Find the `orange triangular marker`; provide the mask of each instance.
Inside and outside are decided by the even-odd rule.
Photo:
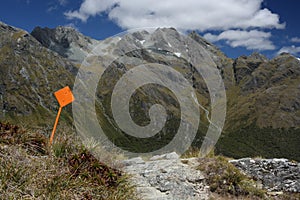
[[[69,87],[70,86],[67,86],[55,92],[54,94],[60,106],[55,122],[52,133],[50,139],[49,144],[51,145],[53,141],[54,136],[58,122],[62,108],[67,105],[73,102],[74,101],[74,97]]]

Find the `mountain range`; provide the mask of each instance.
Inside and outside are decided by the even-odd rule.
[[[193,31],[189,35],[197,45],[190,44],[180,36],[176,29],[170,28],[160,28],[151,32],[144,30],[138,31],[122,36],[99,41],[88,37],[69,27],[58,27],[53,29],[37,27],[30,33],[0,22],[0,93],[1,121],[10,121],[14,123],[24,123],[34,126],[52,125],[58,105],[52,93],[68,84],[72,87],[80,65],[90,65],[85,58],[95,47],[100,48],[104,56],[100,59],[105,62],[107,51],[117,56],[123,52],[127,52],[125,59],[129,64],[125,65],[119,60],[114,60],[108,67],[102,66],[104,71],[98,87],[96,107],[99,121],[109,137],[117,144],[133,151],[149,151],[167,144],[172,138],[177,129],[180,118],[180,107],[174,95],[164,87],[147,85],[137,90],[130,101],[131,116],[136,123],[142,125],[149,123],[148,111],[153,104],[158,103],[165,107],[168,115],[165,127],[154,137],[150,140],[138,139],[123,133],[118,127],[114,120],[110,104],[112,92],[118,80],[138,63],[155,63],[162,64],[178,71],[188,80],[195,90],[199,103],[210,112],[210,98],[208,89],[201,75],[195,72],[195,68],[184,57],[190,58],[201,66],[204,58],[193,56],[195,51],[202,55],[203,48],[214,63],[222,76],[226,90],[227,102],[227,111],[224,129],[215,149],[216,153],[236,158],[251,156],[274,157],[283,157],[300,161],[300,63],[299,59],[287,53],[283,53],[271,59],[257,53],[247,56],[241,56],[235,59],[229,58],[215,46]],[[201,146],[209,123],[205,116],[205,110],[201,110],[201,115],[198,133],[192,145],[197,148]],[[63,119],[71,123],[72,119],[70,107],[63,114]],[[149,52],[142,49],[154,49]],[[131,49],[138,49],[135,51],[127,51]],[[201,45],[201,50],[196,46]]]

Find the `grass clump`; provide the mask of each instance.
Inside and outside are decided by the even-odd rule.
[[[124,181],[121,171],[112,168],[107,166],[103,163],[99,162],[91,153],[85,150],[84,150],[78,154],[73,155],[68,161],[73,178],[77,178],[78,177],[82,179],[91,180],[96,184],[100,184],[104,185],[108,187],[114,187],[118,185],[120,183]]]
[[[136,199],[134,189],[127,181],[127,177],[124,173],[98,161],[92,154],[83,147],[79,139],[68,129],[63,130],[61,129],[57,131],[56,137],[52,148],[48,148],[48,137],[40,133],[35,133],[7,123],[0,123],[0,199],[109,199]]]
[[[199,163],[198,170],[202,171],[206,178],[206,182],[209,186],[212,193],[211,195],[211,199],[267,199],[267,192],[264,190],[257,187],[256,181],[246,175],[229,162],[230,159],[219,155],[215,155],[214,149],[208,153],[205,157],[201,158],[198,156],[202,155],[199,148],[191,148],[180,157],[184,158],[199,157]]]
[[[266,197],[266,191],[265,191],[255,186],[257,185],[255,181],[244,174],[239,170],[235,166],[228,162],[229,159],[222,156],[213,156],[215,157],[204,158],[200,159],[200,166],[197,168],[205,173],[207,182],[210,187],[210,191],[224,196],[228,195],[232,195],[238,197],[251,197],[251,199],[261,199]]]

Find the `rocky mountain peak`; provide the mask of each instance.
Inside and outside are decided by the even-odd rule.
[[[72,27],[59,26],[51,29],[47,27],[43,28],[39,27],[34,28],[31,34],[34,37],[44,46],[56,52],[62,56],[71,60],[75,62],[82,62],[85,57],[98,43],[98,41],[85,36]]]
[[[191,37],[199,43],[203,44],[203,46],[212,46],[212,44],[200,36],[197,32],[193,31],[190,33],[190,37]]]
[[[21,29],[19,29],[4,23],[0,21],[0,27],[1,31],[16,31]]]
[[[0,33],[1,31],[0,40],[1,40],[0,47],[7,45],[12,46],[18,44],[17,47],[20,47],[22,42],[22,41],[23,37],[25,40],[23,40],[24,41],[26,41],[30,40],[30,44],[32,44],[36,42],[32,37],[29,37],[29,33],[24,30],[8,25],[2,22],[0,22]],[[4,37],[5,39],[7,35],[9,35],[11,36],[10,40],[5,40]]]
[[[248,55],[248,58],[249,60],[253,60],[257,61],[266,62],[268,61],[268,58],[265,56],[257,52],[252,53],[249,57]]]
[[[235,73],[235,77],[236,83],[240,83],[240,82],[245,76],[249,75],[263,63],[269,62],[268,61],[268,60],[265,56],[255,52],[249,56],[244,56],[246,55],[241,56],[234,60],[233,67]]]
[[[297,65],[298,62],[299,64],[299,59],[288,53],[282,53],[280,54],[274,58],[270,60],[272,61],[271,62],[279,64],[283,64],[288,62],[292,62],[293,64]]]
[[[192,31],[189,35],[190,37],[200,44],[206,49],[207,49],[215,54],[218,54],[220,57],[220,55],[225,56],[223,53],[223,52],[220,51],[218,47],[217,47],[213,44],[208,41],[199,35],[196,31]]]

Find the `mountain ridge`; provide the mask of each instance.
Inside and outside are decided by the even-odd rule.
[[[235,59],[229,58],[215,46],[205,40],[194,31],[189,36],[207,50],[223,78],[227,95],[227,117],[223,133],[216,148],[217,152],[237,158],[241,157],[262,155],[268,157],[277,156],[300,160],[300,156],[296,146],[300,144],[299,138],[300,110],[299,90],[300,61],[289,54],[281,54],[270,60],[261,54],[255,53],[249,56],[241,56]],[[87,55],[92,49],[94,43],[101,46],[103,52],[112,52],[116,55],[131,48],[155,47],[157,51],[150,52],[146,51],[134,51],[125,56],[132,65],[124,66],[116,60],[107,70],[99,84],[105,83],[102,92],[98,96],[108,117],[112,118],[108,105],[110,92],[119,77],[141,61],[159,63],[172,67],[184,75],[197,91],[198,101],[209,110],[209,96],[207,87],[199,74],[194,73],[194,67],[188,65],[187,61],[182,58],[179,53],[184,53],[190,51],[199,51],[191,45],[185,44],[175,29],[158,29],[152,33],[145,31],[136,32],[119,39],[109,39],[102,41],[97,41],[89,43],[89,39],[71,28],[58,27],[54,29],[42,28],[33,29],[32,35],[36,37],[40,43],[33,43],[45,52],[42,56],[35,55],[39,49],[23,55],[24,58],[29,57],[37,58],[40,62],[49,54],[51,59],[56,60],[60,63],[67,63],[59,71],[69,77],[67,81],[54,79],[55,86],[45,90],[50,94],[64,84],[72,84],[77,71],[78,63],[83,59],[82,55]],[[178,106],[173,101],[174,97],[163,97],[171,94],[160,87],[157,92],[150,88],[139,89],[137,97],[132,100],[131,108],[133,108],[132,114],[139,124],[149,120],[146,114],[156,98],[166,101],[161,104],[167,106],[170,111],[175,111],[175,121],[170,121],[169,127],[175,128],[176,117],[181,112],[176,111]],[[7,41],[13,44],[13,52],[18,51],[18,39],[22,40],[23,35],[13,37],[14,34],[9,34],[4,38],[0,38],[0,58],[15,55],[4,52],[3,44]],[[203,135],[207,128],[207,123],[203,116],[198,138],[194,144],[197,148],[202,141]],[[18,67],[18,78],[26,80],[26,72],[19,67],[24,64],[17,59],[14,61]],[[52,101],[46,103],[50,110],[56,110],[51,105],[56,105],[52,95],[43,97]],[[7,74],[7,59],[0,63],[3,73]],[[80,53],[79,59],[73,59],[77,54],[72,49],[83,49]],[[152,97],[146,97],[145,92],[151,92]],[[31,99],[36,105],[40,105],[40,101]],[[100,116],[100,121],[104,120],[104,125],[110,124]],[[24,52],[28,50],[27,46],[24,50],[20,47],[19,51]],[[197,62],[201,64],[201,58],[195,58]],[[280,150],[272,152],[268,152],[273,148]],[[112,122],[111,126],[116,128],[116,124]],[[51,72],[55,76],[59,76],[58,73]],[[5,103],[2,99],[2,111]],[[129,140],[122,136],[120,140]],[[139,109],[136,105],[144,105]],[[55,44],[50,48],[51,41]],[[105,77],[110,81],[104,82]],[[27,104],[22,100],[20,104]],[[29,33],[26,37],[32,38]],[[286,138],[285,133],[291,136]],[[35,80],[41,80],[37,76]],[[166,132],[160,135],[168,135]],[[49,67],[52,65],[44,63]],[[20,116],[26,114],[21,112]],[[168,51],[161,51],[160,48]],[[113,137],[120,137],[113,134]],[[255,146],[260,147],[255,150]],[[0,89],[4,91],[8,89]]]
[[[1,35],[0,38],[0,61],[1,79],[0,88],[1,99],[0,103],[1,111],[1,120],[8,120],[17,121],[22,120],[26,121],[28,120],[35,124],[44,121],[42,120],[49,121],[46,117],[53,116],[56,106],[56,102],[52,92],[65,85],[71,85],[77,72],[77,67],[69,61],[62,58],[56,53],[44,47],[33,37],[26,31],[1,23],[0,28]],[[29,120],[33,116],[33,121]]]

